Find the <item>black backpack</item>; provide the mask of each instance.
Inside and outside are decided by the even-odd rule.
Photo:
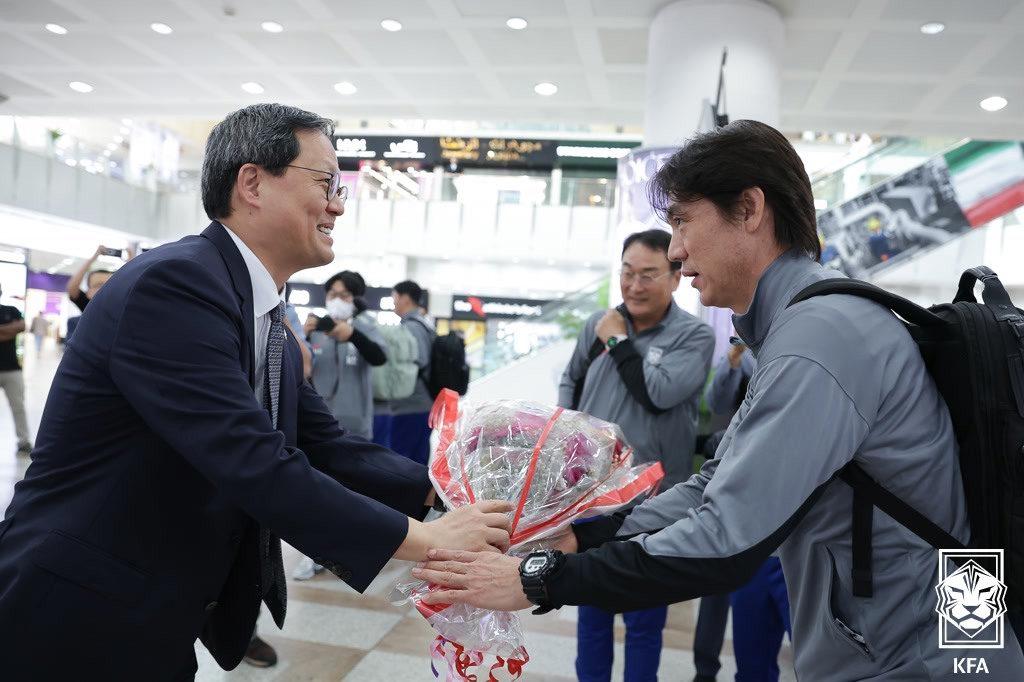
[[[444,389],[451,389],[461,395],[465,395],[467,391],[470,377],[470,369],[466,361],[465,344],[461,336],[454,331],[450,331],[446,336],[435,336],[431,350],[431,368],[429,377],[425,377],[428,388],[434,398]]]
[[[971,531],[972,548],[1004,548],[1008,609],[1019,614],[1024,607],[1024,311],[1015,307],[995,273],[983,265],[963,272],[954,302],[925,309],[908,300],[862,281],[839,279],[819,281],[798,293],[789,305],[825,294],[847,294],[866,298],[883,305],[902,318],[918,346],[927,369],[948,406],[959,447],[960,465]],[[871,554],[872,510],[875,506],[938,549],[963,548],[962,544],[871,478],[858,466],[851,462],[837,475],[853,488],[853,583],[855,596],[872,596]],[[973,291],[978,280],[984,285],[983,303],[976,302]]]

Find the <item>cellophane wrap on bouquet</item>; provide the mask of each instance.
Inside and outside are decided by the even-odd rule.
[[[430,458],[429,474],[437,493],[450,509],[485,500],[507,500],[513,504],[510,554],[520,556],[544,546],[554,538],[567,532],[572,520],[611,512],[654,490],[664,476],[660,463],[632,466],[632,452],[618,426],[575,411],[524,401],[501,401],[485,403],[460,412],[457,393],[446,390],[439,395],[430,416],[430,425],[438,431],[439,441]],[[433,587],[412,577],[397,584],[397,590],[410,600],[439,634],[431,648],[435,676],[446,668],[448,680],[476,680],[471,670],[493,656],[488,680],[496,680],[495,671],[507,669],[506,679],[517,679],[528,659],[518,615],[463,605],[427,605],[421,600]]]

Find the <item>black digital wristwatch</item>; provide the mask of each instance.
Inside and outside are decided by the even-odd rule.
[[[565,556],[562,552],[554,550],[545,550],[532,553],[526,556],[520,565],[519,571],[522,585],[525,594],[529,601],[539,606],[531,613],[538,615],[551,611],[554,607],[549,600],[546,583],[547,579],[563,566],[565,562]]]

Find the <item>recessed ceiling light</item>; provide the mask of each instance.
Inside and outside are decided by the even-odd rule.
[[[399,21],[392,19],[383,19],[380,24],[383,29],[392,32],[396,32],[402,30],[402,25]]]
[[[282,25],[276,22],[270,21],[266,21],[261,24],[262,29],[267,32],[274,33],[281,33],[284,29]]]
[[[945,30],[946,27],[944,23],[940,22],[928,22],[920,25],[920,30],[923,34],[930,35],[938,34]]]
[[[1007,107],[1008,102],[1003,96],[991,96],[980,101],[979,106],[984,110],[990,112],[995,112]]]
[[[124,142],[124,138],[120,135],[113,137],[113,141],[118,144],[120,144]]]
[[[105,149],[103,153],[104,156],[106,157],[110,157],[112,153],[113,152],[109,149]]]
[[[514,30],[521,30],[526,29],[528,25],[527,21],[523,18],[519,17],[510,17],[506,22],[507,27]]]
[[[334,84],[334,88],[339,94],[346,95],[351,95],[357,93],[357,88],[352,82],[343,81]]]
[[[64,35],[68,33],[68,29],[67,29],[62,25],[51,23],[45,25],[46,30],[57,35]]]
[[[73,81],[68,83],[68,86],[73,90],[77,92],[84,93],[89,93],[94,90],[93,86],[87,83],[79,81]]]
[[[256,82],[246,82],[241,85],[241,87],[244,91],[250,94],[262,94],[264,91],[264,87]]]
[[[172,33],[173,29],[169,25],[162,23],[152,23],[150,27],[155,32],[159,34],[166,35]]]
[[[550,96],[555,94],[558,92],[558,88],[555,84],[548,82],[542,82],[535,85],[534,89],[537,94],[544,96]]]

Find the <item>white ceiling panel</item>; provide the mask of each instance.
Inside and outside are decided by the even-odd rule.
[[[264,32],[243,34],[241,38],[279,65],[300,67],[314,65],[329,66],[333,65],[348,66],[355,64],[355,60],[327,32],[309,32],[290,31],[277,34]]]
[[[73,60],[58,57],[48,50],[41,49],[12,35],[0,37],[0,65],[7,65],[20,67],[33,66],[48,66],[63,64],[72,65]]]
[[[451,39],[446,31],[436,30],[412,30],[393,33],[380,30],[354,32],[355,37],[364,48],[372,53],[372,58],[380,65],[386,67],[461,66],[466,65],[466,60]]]
[[[486,17],[501,18],[502,21],[513,16],[525,18],[529,21],[542,17],[564,17],[566,13],[563,3],[546,0],[516,0],[510,3],[506,0],[455,0],[455,5],[462,17]]]
[[[505,28],[475,30],[474,35],[487,56],[489,62],[495,66],[508,66],[521,64],[568,65],[577,65],[581,63],[579,53],[572,32],[565,29],[540,29],[520,31],[512,31]]]
[[[889,0],[882,14],[882,19],[917,21],[922,23],[930,21],[940,21],[949,24],[956,22],[1000,22],[1019,2],[1015,0]]]
[[[850,63],[849,70],[853,72],[886,74],[891,73],[923,74],[942,75],[955,67],[973,45],[977,43],[977,36],[959,35],[948,32],[933,36],[916,33],[877,31],[869,35]]]
[[[646,81],[644,77],[627,74],[610,74],[607,78],[611,99],[618,102],[632,102],[643,108],[646,98]]]
[[[849,82],[843,82],[838,84],[828,103],[829,108],[844,112],[889,112],[906,110],[915,107],[929,89],[929,85],[905,83]]]
[[[274,99],[345,116],[473,119],[515,126],[536,121],[566,125],[635,125],[644,119],[648,25],[656,12],[673,0],[375,0],[371,2],[303,0],[0,0],[0,90],[11,99],[0,106],[0,114],[129,116],[213,116],[258,99]],[[779,10],[786,25],[780,104],[785,124],[819,129],[914,134],[918,130],[951,135],[989,129],[1024,137],[1024,0],[767,0]],[[1011,101],[996,117],[977,108],[979,97],[999,93]],[[553,98],[535,95],[532,86],[547,79],[561,88]],[[946,32],[924,37],[918,27],[928,21],[945,21]],[[353,96],[338,95],[332,85],[342,80],[353,81],[360,90]],[[67,89],[68,80],[84,80],[97,88],[85,96]],[[240,90],[242,81],[259,81],[267,91],[257,98]],[[59,38],[42,29],[45,22],[66,23],[71,33]],[[525,31],[508,30],[503,21],[514,14],[530,22]],[[384,17],[402,21],[404,30],[391,34],[378,26]],[[175,33],[162,37],[148,29],[155,20],[171,24]],[[282,34],[266,34],[258,25],[271,19],[285,26]],[[223,12],[226,1],[234,7],[233,17]],[[745,87],[731,78],[728,88]]]
[[[39,23],[40,27],[48,23],[69,23],[81,21],[82,17],[66,8],[49,0],[33,0],[29,2],[22,0],[0,0],[0,21]]]
[[[61,4],[74,10],[78,7],[81,14],[96,14],[107,22],[116,24],[137,23],[148,27],[151,23],[161,22],[172,26],[176,23],[185,23],[193,21],[193,16],[183,10],[175,4],[166,0],[132,0],[128,2],[121,0],[63,0]]]
[[[839,37],[839,33],[835,31],[811,30],[789,30],[786,34],[783,56],[783,68],[794,69],[805,69],[814,64],[822,65],[829,58]]]
[[[8,97],[13,97],[24,96],[31,97],[52,98],[51,94],[28,83],[0,72],[0,93]]]
[[[647,29],[615,29],[605,28],[599,30],[603,59],[605,64],[646,64],[647,58],[648,33]]]
[[[47,44],[66,56],[66,61],[77,63],[87,63],[93,66],[122,66],[129,65],[133,67],[146,66],[156,66],[157,62],[115,39],[97,39],[97,36],[82,34],[69,34]],[[53,62],[54,58],[50,56],[49,63]]]

